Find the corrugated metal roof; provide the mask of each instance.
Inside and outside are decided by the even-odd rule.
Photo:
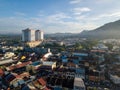
[[[75,77],[74,82],[74,86],[81,87],[85,87],[83,80],[80,78]]]
[[[43,61],[43,65],[53,66],[52,65],[56,62],[44,61]]]
[[[0,69],[0,75],[1,77],[4,73],[2,69]]]
[[[46,82],[41,78],[37,80],[39,81],[38,82],[43,86],[47,85],[46,84]]]
[[[31,61],[27,62],[24,63],[20,64],[19,64],[12,66],[5,68],[9,71],[13,70],[19,68],[20,68],[32,63]]]

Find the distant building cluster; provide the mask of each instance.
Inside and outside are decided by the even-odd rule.
[[[22,41],[26,43],[25,44],[31,47],[35,47],[41,44],[41,43],[44,39],[44,35],[43,31],[39,30],[33,30],[28,28],[24,30],[22,30]]]
[[[44,35],[43,31],[39,30],[33,30],[28,28],[24,30],[22,30],[22,41],[25,42],[39,41],[42,41],[44,39]]]
[[[26,41],[20,42],[15,42],[16,38],[9,39],[9,36],[6,40],[6,38],[0,38],[0,90],[120,90],[120,45],[117,40],[112,41],[107,40],[95,41],[93,40],[75,38],[71,37],[63,39],[62,37],[58,38],[46,38],[43,43],[43,36],[39,35],[42,33],[37,33],[41,30],[33,30],[29,31],[29,29],[28,29],[23,30],[24,37],[26,37]],[[11,40],[12,42],[9,41]]]

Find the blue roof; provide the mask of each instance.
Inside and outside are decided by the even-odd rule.
[[[40,61],[36,61],[31,64],[31,65],[36,66],[40,64]]]
[[[30,90],[28,86],[25,86],[21,89],[24,90]]]
[[[64,55],[60,58],[65,59],[68,57],[65,55]]]
[[[21,85],[25,83],[25,81],[24,80],[20,80],[17,82]]]
[[[43,65],[52,65],[56,62],[47,61],[43,61]]]
[[[14,80],[12,79],[17,78],[12,74],[10,74],[4,78],[8,81]]]
[[[61,90],[63,89],[59,87],[55,87],[54,90]]]
[[[88,56],[88,54],[86,53],[73,53],[74,56]]]
[[[18,87],[18,83],[16,83],[12,85],[15,87]]]
[[[85,73],[85,69],[80,68],[76,68],[76,73]]]

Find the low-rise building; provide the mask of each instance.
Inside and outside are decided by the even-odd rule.
[[[30,41],[32,42],[28,42],[25,44],[32,48],[33,47],[35,47],[41,44],[43,42],[39,41]]]
[[[4,56],[4,58],[12,58],[13,55],[14,57],[14,53],[12,52],[6,52]]]
[[[119,76],[110,74],[110,78],[114,84],[120,84],[120,77]]]
[[[74,90],[86,90],[85,88],[84,81],[80,78],[76,78],[75,76],[74,83]]]

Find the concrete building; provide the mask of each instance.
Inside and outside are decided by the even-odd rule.
[[[35,40],[38,41],[45,39],[44,38],[44,33],[40,30],[36,30],[35,33]]]
[[[87,90],[85,88],[84,81],[80,78],[75,77],[74,82],[74,90]]]
[[[24,30],[22,30],[22,41],[26,42],[35,41],[35,30],[32,30],[28,28]]]
[[[28,28],[24,30],[22,30],[22,41],[27,42],[36,41],[40,41],[44,39],[44,33],[40,30],[33,30]]]
[[[35,47],[41,44],[44,38],[44,33],[42,31],[38,30],[33,30],[28,28],[24,30],[22,30],[22,41],[26,43],[24,44],[27,45],[30,47]]]
[[[33,47],[35,47],[41,44],[43,42],[39,41],[34,41],[30,42],[26,42],[26,46],[27,45],[32,48]]]
[[[110,78],[114,84],[120,84],[120,77],[119,76],[110,74]]]
[[[16,55],[12,52],[6,52],[4,56],[4,59],[8,59],[13,57],[12,56]]]

